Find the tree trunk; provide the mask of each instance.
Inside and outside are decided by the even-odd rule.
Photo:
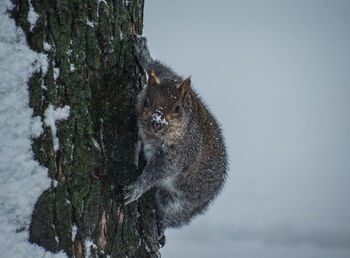
[[[29,81],[30,104],[35,116],[40,116],[45,125],[43,134],[33,140],[32,148],[39,163],[48,168],[51,185],[39,198],[33,211],[30,229],[30,241],[39,245],[50,251],[55,252],[62,250],[70,257],[155,257],[159,256],[155,213],[150,194],[126,207],[122,205],[122,187],[132,181],[141,173],[144,162],[143,156],[138,153],[139,148],[137,134],[136,116],[134,108],[136,97],[144,82],[144,75],[133,55],[133,33],[142,34],[143,0],[52,0],[40,1],[14,0],[15,8],[12,14],[17,24],[24,30],[29,45],[34,51],[46,54],[48,58],[48,69],[35,74]],[[58,115],[64,111],[70,115],[50,123],[54,114]],[[39,16],[35,21],[35,12]]]

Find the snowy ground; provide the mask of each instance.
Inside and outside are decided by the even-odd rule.
[[[45,55],[36,53],[30,50],[27,45],[22,30],[16,27],[14,21],[8,18],[7,10],[12,8],[10,1],[6,0],[0,0],[0,137],[1,141],[0,148],[0,257],[67,257],[63,252],[55,255],[46,252],[41,248],[28,242],[28,230],[32,211],[36,201],[42,192],[49,187],[50,181],[47,175],[47,169],[42,167],[34,160],[31,145],[31,138],[39,136],[42,132],[43,121],[38,117],[32,119],[32,111],[29,107],[29,99],[27,87],[28,80],[34,71],[47,71],[47,63]],[[35,14],[31,13],[28,18],[33,24],[36,20]]]

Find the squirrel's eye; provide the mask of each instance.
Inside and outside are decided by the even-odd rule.
[[[180,107],[178,104],[174,109],[174,113],[179,113],[180,111]]]
[[[144,101],[144,107],[148,107],[148,102],[146,98]]]

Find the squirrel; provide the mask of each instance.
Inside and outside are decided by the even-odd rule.
[[[143,144],[143,149],[147,163],[142,173],[135,181],[124,188],[124,201],[125,205],[138,199],[147,191],[154,187],[156,208],[159,221],[159,234],[164,237],[164,229],[169,228],[176,228],[188,224],[193,217],[204,212],[208,206],[221,190],[226,179],[228,166],[226,150],[220,127],[214,117],[192,87],[190,77],[184,79],[167,66],[158,61],[152,59],[147,44],[147,38],[135,36],[134,54],[145,71],[148,71],[148,82],[139,96],[136,108],[138,118],[139,134]]]

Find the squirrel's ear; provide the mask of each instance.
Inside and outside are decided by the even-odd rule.
[[[182,100],[185,101],[189,93],[191,84],[191,77],[188,77],[188,78],[184,80],[184,81],[177,85],[177,87],[180,91],[182,96]]]
[[[154,84],[158,85],[160,84],[160,80],[157,78],[153,69],[150,69],[148,73],[148,84],[150,85],[154,85]]]

